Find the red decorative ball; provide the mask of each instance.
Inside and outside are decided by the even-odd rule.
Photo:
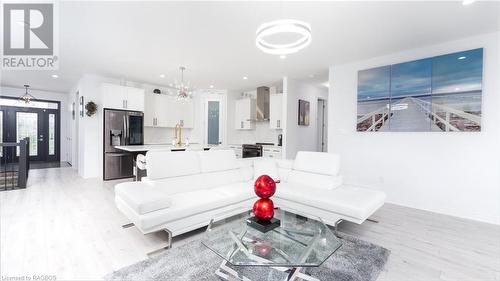
[[[272,200],[268,199],[259,199],[254,203],[253,208],[253,212],[256,218],[260,220],[264,220],[267,221],[272,219],[274,215],[274,205]]]
[[[256,180],[254,184],[254,190],[257,196],[258,196],[265,199],[269,198],[274,195],[274,194],[276,190],[276,183],[270,176],[266,175],[260,175]]]

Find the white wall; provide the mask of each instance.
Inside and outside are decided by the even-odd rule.
[[[67,161],[71,152],[71,150],[68,139],[70,133],[69,121],[71,117],[71,112],[67,102],[68,95],[65,93],[52,92],[35,90],[30,90],[30,94],[34,96],[37,99],[49,100],[56,101],[60,101],[60,124],[61,128],[60,133],[60,161]],[[0,95],[6,96],[17,97],[21,96],[25,92],[25,88],[4,87],[0,87]]]
[[[286,119],[284,139],[286,158],[293,159],[298,151],[317,151],[318,135],[317,108],[318,99],[328,99],[328,89],[325,87],[319,86],[315,84],[288,78],[286,79]],[[298,126],[298,103],[299,99],[305,100],[310,102],[310,126]]]
[[[388,202],[402,205],[500,225],[500,78],[499,64],[500,58],[500,32],[393,54],[362,61],[341,65],[335,65],[330,68],[329,131],[329,152],[339,153],[342,158],[342,171],[345,181],[386,192]],[[432,133],[378,133],[356,132],[357,73],[359,70],[471,49],[484,47],[482,125],[482,132]]]

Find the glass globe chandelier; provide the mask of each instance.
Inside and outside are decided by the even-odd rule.
[[[189,82],[185,83],[184,80],[184,72],[186,69],[183,65],[179,68],[181,72],[181,79],[180,83],[176,82],[174,86],[177,92],[176,98],[180,101],[187,101],[191,99],[192,97],[192,90],[190,87]]]

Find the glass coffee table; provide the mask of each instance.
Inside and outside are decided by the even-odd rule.
[[[229,266],[268,267],[283,272],[283,276],[287,276],[285,280],[295,280],[299,279],[315,281],[320,280],[300,271],[308,267],[318,267],[336,251],[342,244],[329,228],[322,222],[320,218],[314,219],[303,217],[277,208],[274,216],[282,222],[280,226],[265,233],[259,231],[247,225],[247,220],[252,216],[251,212],[218,221],[211,220],[201,243],[223,258],[223,261],[215,273],[226,280],[232,277],[242,280],[251,280]]]

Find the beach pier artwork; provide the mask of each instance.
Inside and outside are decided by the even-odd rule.
[[[358,71],[357,131],[406,132],[427,132],[431,131],[442,132],[481,131],[482,82],[483,49],[474,49],[435,57]]]

